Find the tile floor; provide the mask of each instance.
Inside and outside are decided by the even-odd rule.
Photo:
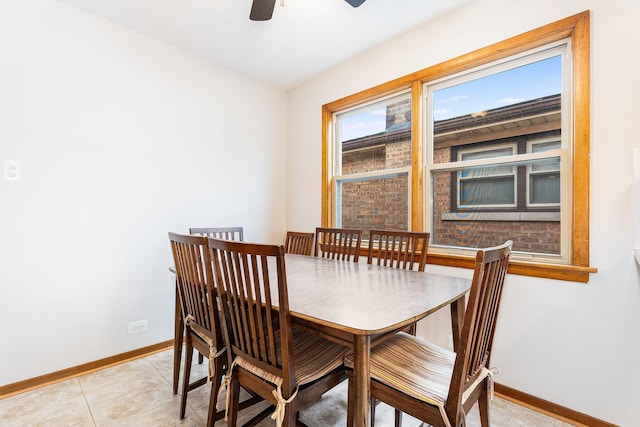
[[[185,420],[179,420],[179,396],[173,396],[171,389],[172,367],[172,350],[167,350],[140,359],[0,400],[0,427],[65,426],[202,426],[206,424],[208,393],[205,386],[189,393]],[[344,426],[346,414],[346,381],[301,413],[301,420],[311,427],[325,427]],[[492,402],[491,414],[493,427],[534,426],[569,426],[567,424],[496,397]],[[378,405],[376,426],[383,427],[393,426],[393,409],[385,405]],[[467,419],[467,427],[480,426],[477,407],[472,410]],[[200,365],[194,364],[192,378],[204,376],[207,363]],[[421,423],[405,415],[403,426],[416,427]],[[273,421],[268,418],[261,423],[260,427],[273,426]],[[215,426],[227,425],[222,419]],[[243,418],[247,419],[252,414],[248,413]],[[263,405],[254,411],[264,409]]]

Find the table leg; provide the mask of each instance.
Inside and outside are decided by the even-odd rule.
[[[182,317],[181,308],[177,286],[177,282],[176,281],[175,304],[174,337],[174,353],[173,376],[173,395],[177,394],[179,381],[181,361],[184,332],[184,325]]]
[[[354,427],[366,427],[370,426],[370,396],[370,367],[369,363],[371,346],[371,340],[369,336],[356,335],[354,342],[354,371],[355,393]]]
[[[461,297],[454,301],[450,305],[452,326],[453,348],[457,353],[458,349],[459,341],[464,321],[465,305],[465,298],[463,294]]]

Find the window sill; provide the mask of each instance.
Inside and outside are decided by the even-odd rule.
[[[591,273],[597,273],[597,268],[585,266],[564,265],[550,264],[534,263],[510,260],[509,265],[508,273],[518,275],[537,277],[561,280],[583,283],[587,283]],[[455,255],[435,254],[428,253],[427,264],[431,264],[472,269],[475,264],[475,258],[471,257]]]
[[[560,212],[482,212],[474,211],[472,212],[457,212],[443,213],[441,217],[442,221],[493,221],[528,222],[543,221],[547,222],[551,221],[556,222],[560,222]]]

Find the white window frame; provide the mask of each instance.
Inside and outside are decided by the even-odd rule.
[[[572,195],[572,158],[573,128],[571,120],[573,116],[571,53],[571,39],[565,39],[530,50],[481,66],[423,84],[423,97],[425,154],[423,181],[429,184],[424,186],[426,204],[424,214],[425,231],[433,232],[433,180],[435,172],[456,171],[466,168],[487,165],[487,161],[469,161],[434,164],[433,125],[433,103],[428,101],[433,98],[433,92],[439,89],[479,78],[557,55],[561,55],[562,70],[561,133],[561,148],[540,153],[519,154],[491,159],[489,165],[522,165],[528,162],[556,157],[560,159],[562,180],[561,185],[561,211],[560,254],[544,254],[513,251],[510,259],[535,262],[566,265],[571,263],[572,240],[571,235]],[[431,242],[430,251],[438,254],[472,256],[478,248],[457,247],[438,245]]]
[[[332,179],[332,198],[335,204],[335,208],[333,211],[333,223],[337,227],[342,227],[342,206],[341,204],[342,184],[346,183],[362,181],[371,181],[406,176],[408,184],[407,187],[408,192],[407,221],[408,227],[411,228],[411,206],[412,202],[411,197],[412,193],[410,176],[411,172],[411,166],[399,168],[395,168],[344,175],[342,173],[342,154],[340,128],[337,123],[339,117],[348,117],[357,114],[362,110],[380,104],[387,105],[390,99],[408,96],[411,100],[411,92],[407,90],[403,90],[344,110],[333,113],[332,122],[333,133],[332,138],[334,157],[334,169]]]

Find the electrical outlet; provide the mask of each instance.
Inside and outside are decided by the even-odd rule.
[[[148,329],[148,321],[146,320],[139,320],[141,321],[136,321],[128,323],[128,334],[135,334],[143,332],[146,332]]]

